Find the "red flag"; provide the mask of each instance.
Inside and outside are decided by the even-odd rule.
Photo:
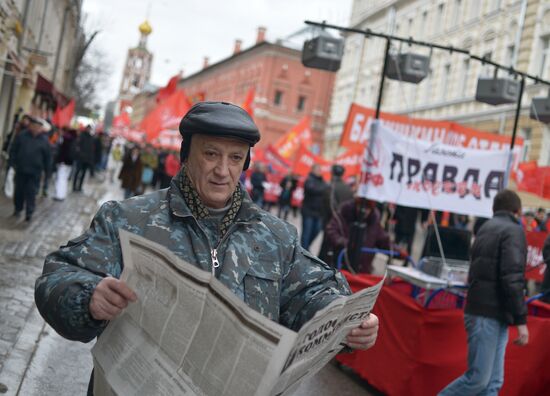
[[[295,158],[292,168],[293,173],[299,176],[307,176],[311,170],[311,167],[315,164],[321,165],[321,170],[324,180],[330,180],[331,170],[332,163],[319,156],[314,155],[307,146],[300,146]]]
[[[242,107],[252,118],[254,114],[254,104],[255,92],[255,88],[253,85],[249,90],[246,97],[244,102],[243,103]]]
[[[181,118],[186,114],[190,107],[187,97],[183,90],[178,90],[162,103],[158,105],[149,113],[145,117],[141,122],[138,129],[145,131],[147,137],[147,141],[151,141],[156,138],[163,129],[177,129]]]
[[[169,81],[165,87],[159,89],[157,94],[156,101],[158,103],[160,103],[167,99],[173,94],[175,93],[177,88],[177,84],[180,78],[181,73],[178,73],[178,74],[172,77],[171,77]]]
[[[58,127],[70,126],[71,119],[73,118],[75,107],[75,100],[71,99],[69,103],[65,107],[61,108],[58,106],[55,111],[54,115],[52,119],[52,123]]]
[[[517,183],[517,187],[518,191],[529,192],[537,195],[542,196],[543,190],[543,184],[544,178],[540,178],[542,173],[538,166],[536,161],[529,161],[518,164],[518,169],[515,174],[515,178]]]
[[[129,115],[126,111],[123,111],[122,113],[117,116],[116,115],[113,119],[112,126],[114,128],[118,128],[129,127],[131,123],[131,121]]]
[[[312,140],[310,121],[309,117],[305,116],[299,123],[294,126],[273,145],[273,147],[283,158],[288,159],[293,157],[300,146],[311,146]]]

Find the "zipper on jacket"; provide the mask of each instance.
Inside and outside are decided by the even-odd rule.
[[[218,257],[217,258],[218,249],[222,243],[226,240],[232,230],[238,225],[242,225],[251,224],[248,222],[240,222],[236,223],[233,223],[229,228],[220,241],[219,241],[214,249],[211,249],[212,270],[212,274],[215,278],[216,273],[216,269],[220,267],[220,263]]]

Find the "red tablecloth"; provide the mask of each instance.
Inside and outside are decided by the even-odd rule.
[[[406,286],[398,283],[383,287],[374,309],[380,320],[380,330],[377,343],[371,350],[338,355],[337,360],[351,368],[373,386],[388,395],[413,395],[425,396],[434,395],[466,370],[467,352],[466,334],[463,323],[463,311],[459,309],[426,309],[405,293]],[[530,342],[526,347],[518,347],[511,342],[518,335],[514,326],[510,328],[505,365],[505,380],[501,395],[550,395],[550,318],[529,316],[528,323]],[[365,275],[345,274],[353,290],[358,290],[376,283],[381,278]],[[547,307],[540,303],[539,313]]]

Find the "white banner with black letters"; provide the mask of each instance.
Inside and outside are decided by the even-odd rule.
[[[406,206],[437,210],[484,217],[492,217],[492,201],[497,192],[503,188],[506,168],[509,155],[507,150],[477,150],[408,138],[379,123],[373,123],[371,137],[373,144],[367,145],[363,159],[358,195],[370,199],[382,202],[390,202]]]

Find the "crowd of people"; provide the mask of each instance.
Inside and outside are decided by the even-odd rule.
[[[64,201],[72,187],[72,192],[77,193],[82,192],[86,180],[108,181],[112,183],[119,182],[126,198],[141,194],[148,189],[167,188],[172,177],[178,172],[180,165],[179,154],[175,151],[154,148],[150,145],[142,145],[129,142],[121,138],[115,138],[101,131],[97,131],[90,125],[79,128],[57,128],[47,120],[26,114],[16,116],[12,130],[5,140],[2,150],[4,158],[7,158],[6,167],[7,175],[5,189],[6,195],[13,198],[15,210],[12,217],[19,218],[25,210],[25,221],[31,221],[36,205],[36,198],[39,193],[56,201]],[[53,193],[49,185],[54,187]]]

